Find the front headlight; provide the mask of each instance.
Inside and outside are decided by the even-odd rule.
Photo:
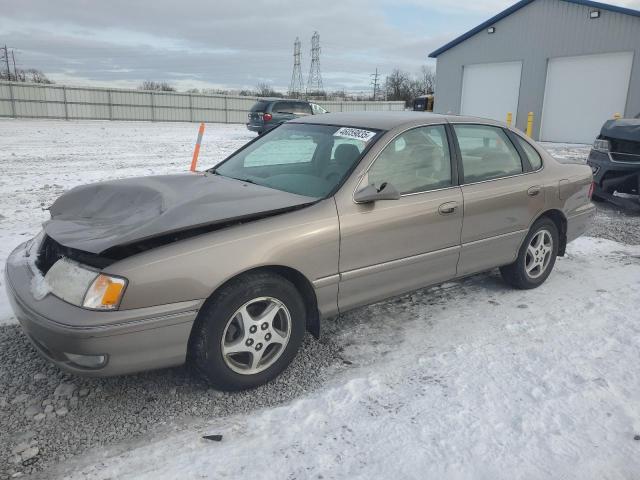
[[[610,148],[610,143],[608,140],[602,139],[596,139],[594,142],[593,146],[594,150],[596,150],[604,153],[609,152]]]
[[[67,302],[80,307],[97,310],[116,310],[119,306],[127,284],[127,280],[123,278],[100,273],[66,258],[61,258],[50,268],[45,277],[46,285],[51,293]]]

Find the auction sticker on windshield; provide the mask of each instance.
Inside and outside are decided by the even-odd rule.
[[[375,136],[376,132],[369,131],[367,130],[347,127],[343,127],[334,133],[334,136],[342,137],[347,138],[359,140],[367,142]]]

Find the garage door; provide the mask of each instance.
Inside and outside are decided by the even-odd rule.
[[[507,62],[505,63],[497,63],[465,65],[463,69],[463,79],[461,105],[461,114],[476,116],[502,121],[506,121],[507,113],[511,112],[515,120],[518,104],[522,62]]]
[[[548,141],[586,143],[592,143],[598,134],[603,123],[613,117],[615,113],[624,113],[630,78],[633,56],[631,52],[556,58],[549,59],[541,123],[541,139]]]

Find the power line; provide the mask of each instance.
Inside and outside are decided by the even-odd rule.
[[[289,96],[294,98],[298,98],[301,96],[303,89],[303,82],[301,68],[301,42],[297,36],[294,45],[294,62],[290,86],[289,89]]]
[[[307,94],[320,95],[324,95],[320,66],[320,37],[317,31],[312,35],[311,46],[311,63],[307,86]]]

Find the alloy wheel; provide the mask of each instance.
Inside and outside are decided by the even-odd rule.
[[[545,229],[541,229],[532,237],[527,249],[525,260],[525,271],[530,278],[537,278],[544,274],[550,262],[553,252],[553,241],[551,233]]]
[[[265,370],[275,363],[284,351],[291,335],[291,315],[284,303],[274,297],[258,297],[247,302],[239,308],[227,322],[222,338],[222,353],[225,364],[235,372],[247,375],[252,375]]]

